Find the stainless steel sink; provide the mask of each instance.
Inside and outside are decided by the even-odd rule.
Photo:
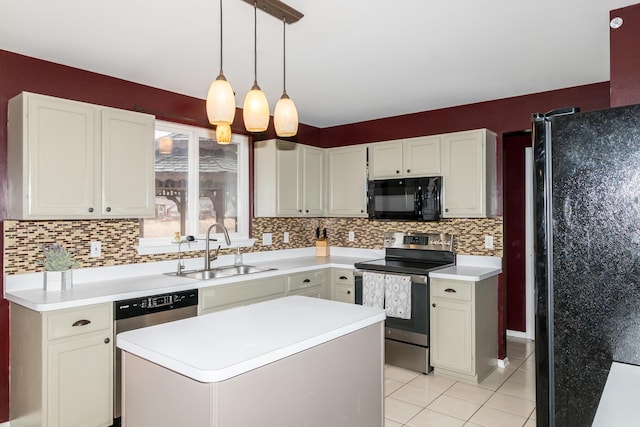
[[[239,275],[243,275],[273,270],[277,270],[274,268],[267,268],[248,265],[235,265],[231,266],[225,266],[207,270],[185,271],[179,274],[180,277],[185,277],[200,280],[208,280],[217,278],[230,277]],[[178,275],[177,273],[166,273],[169,275]]]

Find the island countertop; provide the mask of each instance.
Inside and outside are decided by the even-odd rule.
[[[118,334],[116,344],[120,349],[197,381],[207,383],[223,381],[382,321],[386,318],[383,309],[300,296],[290,296],[268,301]]]

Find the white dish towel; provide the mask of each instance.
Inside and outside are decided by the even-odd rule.
[[[385,276],[384,274],[368,272],[363,272],[363,289],[362,293],[363,301],[362,300],[363,305],[380,308],[384,308],[385,286]]]
[[[393,275],[387,274],[385,277],[385,309],[387,317],[392,317],[404,319],[411,319],[411,285],[410,276]]]

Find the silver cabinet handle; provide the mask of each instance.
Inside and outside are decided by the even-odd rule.
[[[450,293],[456,293],[456,290],[451,288],[448,288],[444,290],[445,292]]]
[[[72,324],[72,327],[76,327],[83,326],[87,325],[91,323],[91,321],[86,319],[82,319],[77,321]]]

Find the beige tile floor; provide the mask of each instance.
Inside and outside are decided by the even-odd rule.
[[[498,368],[478,385],[449,379],[431,373],[427,375],[390,365],[385,365],[385,427],[459,427],[463,426],[470,427],[482,426],[487,427],[535,427],[535,374],[534,345],[532,341],[515,338],[507,338],[507,353],[510,363],[505,369]]]

